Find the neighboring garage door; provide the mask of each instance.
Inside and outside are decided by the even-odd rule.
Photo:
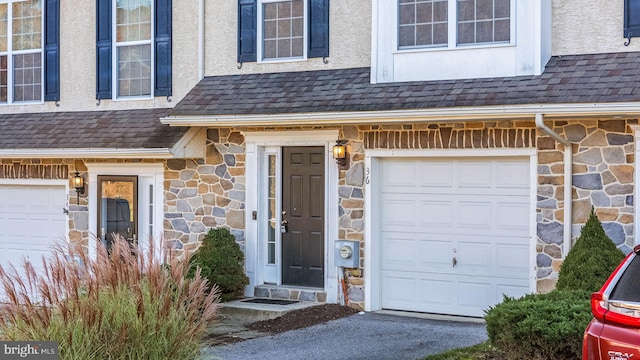
[[[63,241],[67,238],[66,229],[67,216],[63,213],[66,203],[65,186],[43,185],[0,185],[0,264],[4,266],[11,263],[18,268],[22,268],[22,260],[24,256],[33,263],[36,268],[41,268],[41,256],[51,254],[51,246],[58,241]]]
[[[465,158],[405,159],[381,159],[380,164],[380,199],[381,308],[471,316],[483,316],[483,309],[500,302],[504,295],[519,296],[530,291],[529,279],[531,275],[529,161],[525,158],[493,158],[471,159]]]

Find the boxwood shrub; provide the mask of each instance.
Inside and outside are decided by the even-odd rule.
[[[239,246],[235,240],[235,236],[229,232],[227,228],[216,228],[210,230],[203,240],[201,245],[192,257],[190,261],[191,267],[191,274],[193,274],[197,268],[201,268],[201,275],[208,280],[211,286],[217,286],[220,292],[221,301],[229,301],[243,296],[245,286],[249,284],[249,279],[245,274],[243,265],[244,259],[244,255]]]
[[[485,318],[488,334],[491,344],[500,350],[510,359],[546,360],[550,359],[563,360],[575,360],[581,358],[581,351],[583,332],[592,318],[590,307],[590,293],[586,291],[565,291],[555,290],[547,294],[530,294],[520,298],[505,297],[503,302],[491,308],[485,312]]]

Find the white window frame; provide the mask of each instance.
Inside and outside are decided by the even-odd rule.
[[[263,59],[263,49],[264,45],[263,40],[263,5],[267,3],[274,3],[288,1],[292,0],[257,0],[257,7],[257,63],[276,63],[287,62],[306,61],[307,57],[308,37],[309,37],[308,28],[309,15],[308,12],[308,1],[303,0],[303,54],[301,57],[277,58]]]
[[[117,41],[117,0],[112,0],[111,8],[112,16],[112,37],[113,41],[112,54],[112,92],[114,101],[121,100],[132,100],[151,99],[154,97],[155,59],[154,43],[155,23],[155,2],[151,0],[151,29],[150,33],[151,35],[149,40],[144,40],[120,42]],[[150,45],[151,74],[150,79],[150,94],[141,96],[120,96],[118,90],[118,47],[126,47],[135,46],[138,45]]]
[[[516,33],[515,29],[516,11],[516,0],[510,0],[510,38],[508,42],[507,41],[483,43],[457,44],[458,15],[457,8],[457,0],[448,0],[448,42],[446,46],[438,45],[432,45],[405,47],[399,48],[399,1],[396,0],[395,13],[395,26],[394,47],[396,53],[432,51],[455,50],[473,48],[488,48],[510,46],[514,46]]]
[[[41,21],[41,43],[39,49],[13,51],[13,25],[12,27],[13,19],[12,3],[24,2],[27,0],[0,0],[0,4],[7,4],[7,18],[8,22],[7,37],[7,51],[0,51],[0,56],[7,56],[7,102],[0,102],[0,106],[3,106],[15,104],[23,105],[36,104],[40,104],[44,103],[45,74],[44,59],[44,31],[45,11],[44,0],[41,1],[42,6]],[[21,55],[37,53],[40,52],[41,70],[40,82],[41,86],[40,100],[24,101],[20,101],[16,102],[14,99],[14,55]]]

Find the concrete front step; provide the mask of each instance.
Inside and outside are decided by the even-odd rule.
[[[258,321],[273,319],[281,316],[290,311],[321,304],[317,302],[305,301],[297,301],[290,304],[283,305],[263,303],[252,303],[247,301],[252,299],[242,299],[224,303],[218,311],[219,318],[223,323],[232,324],[244,325]]]
[[[313,288],[270,285],[260,285],[255,287],[254,292],[254,296],[260,298],[267,298],[291,300],[310,302],[325,303],[327,298],[325,289]]]

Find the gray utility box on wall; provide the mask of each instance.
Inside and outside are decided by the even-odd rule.
[[[353,268],[359,268],[359,241],[336,240],[335,245],[334,259],[336,267]]]

